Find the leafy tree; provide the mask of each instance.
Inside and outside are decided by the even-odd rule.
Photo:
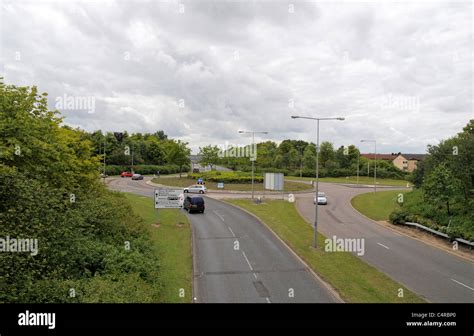
[[[146,152],[147,156],[147,162],[158,165],[162,165],[164,163],[165,159],[165,151],[162,144],[158,141],[152,138],[150,138],[147,142],[146,148],[147,148]]]
[[[291,168],[296,169],[299,165],[298,166],[300,156],[298,152],[295,148],[293,148],[289,151],[288,156],[288,160],[291,166]]]
[[[214,165],[219,162],[219,154],[220,150],[218,146],[215,146],[209,145],[204,147],[200,147],[200,153],[202,156],[200,162],[205,165],[210,165],[212,171]]]
[[[447,216],[451,215],[450,205],[454,203],[460,192],[461,183],[453,174],[446,164],[441,164],[434,169],[424,180],[423,187],[425,199],[440,208],[446,206]]]
[[[327,166],[334,166],[335,161],[335,157],[334,150],[332,143],[328,142],[329,141],[325,141],[320,144],[319,161],[321,166],[326,168],[330,168]]]
[[[190,160],[189,156],[191,152],[189,148],[187,147],[188,143],[179,140],[177,141],[170,141],[167,143],[166,154],[167,163],[179,165],[180,169],[180,179],[182,175],[182,167],[187,164],[189,164]]]
[[[0,135],[2,139],[0,147],[0,163],[8,166],[12,166],[29,177],[40,179],[52,185],[71,190],[80,184],[92,184],[97,178],[99,163],[98,158],[92,156],[92,143],[88,140],[83,140],[83,133],[67,127],[61,127],[62,120],[57,111],[49,111],[47,104],[47,93],[38,94],[37,88],[19,87],[7,85],[0,81]]]
[[[306,148],[303,155],[304,168],[314,170],[316,167],[316,162],[315,164],[316,158],[316,146],[313,144],[309,144]]]
[[[159,140],[167,140],[168,138],[168,136],[163,132],[165,131],[161,130],[156,132],[152,135],[155,137]]]

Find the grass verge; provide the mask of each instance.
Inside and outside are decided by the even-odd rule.
[[[152,198],[125,193],[126,198],[131,202],[134,212],[144,219],[144,224],[150,231],[152,240],[154,244],[153,248],[160,263],[160,269],[161,281],[163,288],[160,302],[167,303],[192,303],[192,248],[191,241],[192,237],[190,224],[185,214],[179,209],[165,209],[155,210]],[[181,294],[183,289],[184,291],[184,298]]]
[[[408,192],[408,190],[393,190],[391,191],[379,191],[376,193],[371,192],[358,195],[351,199],[351,203],[354,208],[361,213],[366,216],[372,219],[377,221],[384,220],[388,220],[391,213],[396,209],[400,208],[400,207],[397,201],[400,194],[404,194]]]
[[[194,179],[182,177],[182,178],[169,177],[167,178],[155,178],[151,181],[154,183],[170,186],[183,187],[187,187],[191,185],[196,184],[197,181]],[[247,184],[227,183],[224,185],[224,189],[217,189],[217,183],[209,181],[206,181],[206,188],[213,190],[221,190],[244,191],[251,191],[252,187],[251,184]],[[297,191],[312,190],[312,186],[308,184],[295,182],[291,181],[285,181],[284,188],[285,191]],[[255,191],[263,191],[263,183],[254,183]]]
[[[340,295],[346,302],[368,303],[420,303],[424,301],[415,294],[380,271],[364,262],[353,254],[344,252],[336,252],[332,253],[324,251],[324,243],[326,238],[322,235],[318,234],[318,250],[311,248],[313,232],[312,227],[299,215],[294,204],[280,200],[272,200],[258,206],[249,200],[229,200],[228,202],[239,206],[255,214],[264,222],[287,244],[317,273],[337,290]],[[399,289],[403,289],[403,297],[399,297]]]
[[[351,176],[349,177],[331,177],[319,178],[319,182],[338,183],[344,183],[357,184],[357,176]],[[377,178],[377,185],[392,186],[399,186],[406,187],[409,182],[405,180],[387,179]],[[366,184],[373,185],[374,180],[373,177],[361,176],[359,178],[359,184]],[[303,178],[292,176],[285,176],[285,180],[292,181],[297,180],[308,181],[315,180],[315,178],[307,177],[301,177]]]

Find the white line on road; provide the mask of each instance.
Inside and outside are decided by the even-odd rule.
[[[267,297],[266,298],[267,303],[271,303],[270,299]]]
[[[454,279],[450,279],[453,281],[469,289],[474,291],[474,288],[472,288]]]
[[[233,236],[234,237],[236,237],[234,233],[230,227],[228,227],[229,230]]]
[[[244,251],[242,251],[242,253],[249,266],[252,271],[253,271],[253,269]]]
[[[376,243],[379,245],[387,249],[390,249],[388,247],[380,243]]]
[[[219,214],[219,213],[214,210],[213,211],[217,217],[218,216],[223,222],[224,220],[223,216]]]

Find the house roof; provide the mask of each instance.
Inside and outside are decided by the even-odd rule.
[[[399,154],[381,154],[377,153],[376,155],[374,153],[370,153],[364,154],[362,152],[361,156],[371,160],[375,160],[375,155],[377,160],[393,161],[398,155]]]
[[[428,154],[400,154],[408,160],[415,160],[419,161],[423,160],[426,156]]]

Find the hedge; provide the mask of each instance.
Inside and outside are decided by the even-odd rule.
[[[162,174],[174,174],[180,172],[179,166],[175,165],[136,165],[132,167],[134,172],[140,174],[155,174],[158,170]],[[106,174],[110,176],[114,175],[118,175],[122,172],[131,170],[131,166],[111,165],[106,165]],[[182,172],[185,172],[189,170],[189,166],[182,166]]]
[[[211,172],[195,173],[188,174],[188,177],[194,179],[202,178],[206,181],[216,182],[233,183],[241,183],[245,184],[247,183],[251,183],[252,179],[251,173],[243,172],[229,172],[209,171]],[[254,181],[258,183],[263,183],[263,176],[259,174],[255,174]]]

